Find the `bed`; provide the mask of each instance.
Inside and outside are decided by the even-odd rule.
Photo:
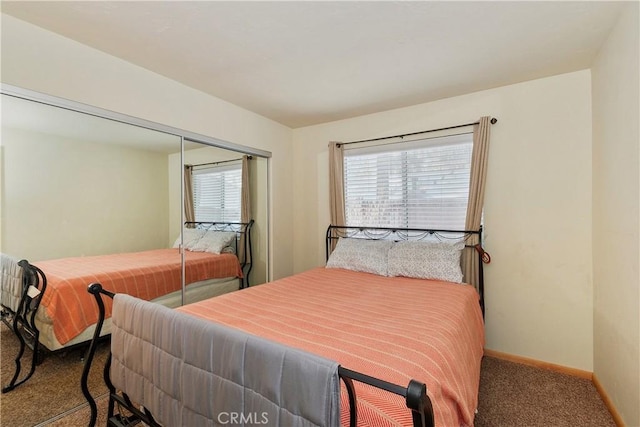
[[[245,223],[198,222],[185,223],[185,231],[176,240],[172,248],[129,253],[67,258],[43,261],[32,264],[25,260],[17,262],[6,255],[2,256],[2,318],[11,327],[23,346],[28,342],[34,350],[32,364],[34,370],[41,347],[53,352],[90,342],[99,316],[93,300],[86,292],[87,283],[98,281],[119,292],[174,308],[182,304],[182,280],[184,276],[186,303],[197,301],[249,286],[251,251],[250,231],[253,222]],[[9,391],[28,379],[32,372],[22,381],[18,382],[23,347],[16,361],[16,378],[2,391]],[[102,337],[110,333],[110,319],[106,321],[101,330]]]
[[[220,413],[268,414],[267,419],[283,420],[282,414],[296,414],[295,424],[332,425],[473,425],[478,396],[480,365],[484,344],[483,317],[478,290],[461,282],[460,251],[477,249],[464,246],[469,236],[480,232],[339,227],[331,226],[327,233],[327,251],[336,246],[326,265],[261,286],[209,299],[172,310],[147,307],[142,301],[124,301],[116,294],[113,306],[116,329],[111,342],[112,357],[106,369],[110,392],[109,418],[118,417],[113,411],[115,403],[133,411],[131,417],[143,417],[148,424],[173,425],[177,413],[181,420],[209,420],[213,426]],[[99,306],[112,304],[108,298],[103,302],[101,294],[113,295],[97,283],[90,287]],[[318,382],[318,357],[328,366],[337,366],[337,370]],[[197,369],[201,383],[180,376],[189,368]],[[322,395],[337,392],[337,413]],[[299,398],[310,390],[322,390],[321,396]],[[327,389],[326,384],[335,384],[335,374],[342,380],[342,387]],[[83,389],[92,409],[96,406],[83,384]],[[220,381],[233,384],[230,391],[220,385]],[[194,387],[204,404],[192,396]],[[137,404],[144,406],[148,411],[137,411]],[[236,399],[220,399],[226,393]],[[88,356],[86,370],[90,367],[92,356]],[[153,360],[158,363],[143,363],[139,360]],[[459,266],[450,270],[452,260]],[[301,365],[311,368],[296,370]]]

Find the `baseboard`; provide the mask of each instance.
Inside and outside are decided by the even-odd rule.
[[[594,373],[592,380],[595,387],[612,416],[615,422],[618,427],[624,427],[625,424],[622,418],[600,382]]]
[[[484,355],[521,364],[527,365],[539,368],[553,371],[569,375],[586,379],[593,381],[593,373],[591,372],[578,369],[555,364],[534,359],[532,359],[521,356],[504,353],[488,349],[484,349]]]

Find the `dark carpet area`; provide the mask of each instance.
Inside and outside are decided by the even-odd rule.
[[[614,422],[591,381],[486,356],[482,364],[478,413],[475,419],[475,427],[534,427],[595,426],[600,427],[615,426]],[[30,380],[10,393],[0,395],[0,425],[16,427],[43,424],[53,426],[87,426],[89,413],[79,387],[82,365],[83,348],[65,354],[59,353],[47,357]],[[17,350],[17,340],[6,326],[2,324],[0,337],[2,386],[9,382],[14,366],[13,360]],[[95,396],[106,393],[106,388],[102,383],[101,370],[94,369],[90,377],[90,387]],[[98,399],[99,415],[98,425],[105,425],[106,398]],[[102,345],[97,355],[98,366],[102,367],[107,353],[107,347]]]

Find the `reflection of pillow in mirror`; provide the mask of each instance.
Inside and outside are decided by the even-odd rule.
[[[388,240],[373,240],[357,238],[340,238],[326,265],[327,268],[339,268],[371,273],[387,277],[388,253],[393,242]]]
[[[390,250],[388,258],[388,270],[389,276],[399,276],[447,281],[457,283],[461,283],[463,279],[460,263],[461,253],[465,246],[464,242],[401,241],[394,244]]]
[[[220,254],[224,248],[229,247],[236,237],[236,232],[214,231],[207,231],[190,250],[195,251],[208,252],[216,254]]]
[[[234,241],[232,241],[229,246],[224,247],[221,252],[222,253],[226,253],[235,254],[236,252],[233,242]]]
[[[198,242],[205,233],[205,230],[188,228],[183,229],[184,247],[186,249],[192,250],[192,247],[198,243]],[[181,240],[180,236],[178,236],[172,247],[175,248],[179,248],[180,246]]]

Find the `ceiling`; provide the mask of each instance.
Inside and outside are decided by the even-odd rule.
[[[597,1],[480,2],[390,1],[323,1],[247,2],[243,1],[147,2],[88,1],[2,2],[2,12],[68,37],[294,128],[337,120],[426,102],[543,77],[589,68],[598,50],[612,28],[625,2]]]

